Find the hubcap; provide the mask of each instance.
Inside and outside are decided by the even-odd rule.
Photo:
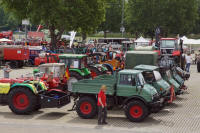
[[[83,114],[87,114],[91,113],[92,109],[92,107],[90,103],[88,102],[83,102],[80,107],[80,109]]]
[[[29,103],[29,100],[27,95],[23,93],[19,93],[15,95],[14,95],[13,99],[13,103],[15,107],[16,108],[22,110],[28,107]]]
[[[140,106],[136,105],[134,106],[132,106],[129,111],[130,115],[134,118],[138,118],[142,116],[143,114],[143,110]]]

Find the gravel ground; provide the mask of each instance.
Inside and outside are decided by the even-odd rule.
[[[76,112],[72,112],[66,111],[72,107],[72,104],[66,106],[58,109],[42,109],[30,115],[16,115],[11,112],[7,106],[0,106],[0,124],[1,132],[8,133],[17,133],[15,132],[24,133],[33,133],[37,132],[46,133],[60,133],[64,132],[77,133],[88,133],[117,132],[146,133],[199,133],[200,125],[200,90],[198,82],[200,82],[200,73],[196,73],[196,66],[193,65],[191,69],[191,78],[186,83],[188,86],[188,90],[184,92],[184,94],[177,97],[175,101],[171,105],[167,106],[161,111],[155,114],[151,114],[144,122],[138,123],[133,123],[128,121],[125,117],[123,111],[114,110],[112,111],[108,111],[108,125],[104,126],[97,126],[97,119],[82,119],[77,116]],[[10,73],[10,77],[14,77],[13,78],[21,76],[23,74],[31,73],[34,68],[26,68],[22,69],[14,70]],[[0,74],[1,78],[3,76],[1,70]]]

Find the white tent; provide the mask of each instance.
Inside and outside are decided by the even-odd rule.
[[[192,49],[193,46],[193,48],[197,46],[198,47],[199,46],[200,48],[200,39],[189,39],[185,36],[181,37],[183,38],[179,38],[183,40],[183,44],[185,45],[189,45],[190,53]]]
[[[149,40],[147,40],[141,36],[141,37],[134,41],[136,43],[149,43]]]
[[[200,45],[200,39],[189,39],[185,36],[184,35],[181,39],[183,40],[183,44],[189,44]]]
[[[137,46],[148,46],[150,42],[150,41],[146,39],[141,36],[141,37],[134,41],[134,42],[136,45]]]
[[[3,39],[0,39],[0,42],[11,42],[13,41],[5,38],[1,38]]]

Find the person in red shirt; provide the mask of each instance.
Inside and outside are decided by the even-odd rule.
[[[107,124],[106,120],[107,114],[107,110],[106,97],[105,93],[107,88],[106,87],[105,85],[102,85],[98,94],[98,104],[97,102],[98,108],[98,125]]]

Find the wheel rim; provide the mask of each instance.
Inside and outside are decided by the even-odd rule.
[[[142,116],[143,114],[143,110],[140,106],[136,105],[134,106],[132,106],[129,111],[130,115],[134,118],[138,118]]]
[[[68,90],[71,91],[72,91],[72,83],[78,82],[78,80],[74,77],[70,77],[68,81]]]
[[[15,107],[16,108],[22,110],[28,107],[29,105],[29,100],[28,96],[24,93],[18,93],[14,95],[13,100],[13,104]]]
[[[80,110],[83,114],[87,114],[91,113],[92,109],[92,105],[88,102],[83,102],[82,104],[81,102]]]

